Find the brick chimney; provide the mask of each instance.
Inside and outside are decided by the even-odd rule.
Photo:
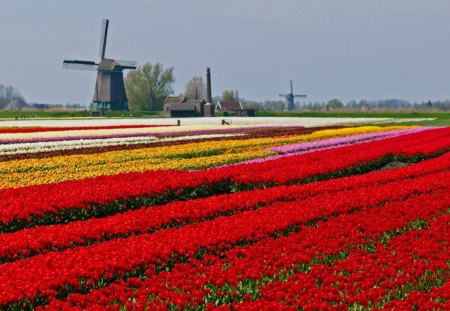
[[[207,117],[214,117],[214,112],[215,108],[212,103],[211,81],[210,67],[206,68],[207,79],[206,80],[206,94],[207,92],[206,99],[206,103],[204,106],[204,116]]]
[[[211,84],[211,80],[210,67],[206,68],[206,88],[207,94],[206,99],[207,103],[211,103],[212,105],[212,99]]]

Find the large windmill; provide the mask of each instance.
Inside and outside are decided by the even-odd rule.
[[[133,61],[128,61],[116,60],[105,58],[105,54],[109,21],[108,19],[104,19],[102,22],[100,49],[100,62],[76,60],[63,60],[63,68],[68,69],[91,70],[97,70],[97,77],[94,96],[92,102],[92,109],[98,109],[102,111],[109,110],[128,110],[128,102],[124,85],[123,70],[128,69],[136,69],[137,62]]]
[[[285,97],[286,102],[285,103],[285,111],[291,111],[295,109],[294,100],[294,98],[304,98],[307,96],[305,95],[294,95],[293,92],[293,83],[291,79],[290,82],[290,88],[291,92],[290,93],[285,95],[281,94],[278,96]]]

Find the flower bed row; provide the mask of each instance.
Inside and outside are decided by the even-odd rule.
[[[450,253],[449,242],[446,238],[450,216],[447,214],[436,219],[426,221],[419,219],[412,223],[411,229],[385,243],[376,242],[370,245],[364,245],[350,253],[345,259],[336,261],[331,265],[315,265],[306,273],[298,273],[291,276],[284,282],[273,282],[260,289],[261,299],[241,305],[239,309],[254,310],[271,303],[282,302],[285,306],[300,307],[305,310],[325,309],[331,306],[337,309],[358,308],[371,309],[384,307],[391,310],[400,308],[408,310],[411,306],[422,307],[415,299],[419,297],[418,293],[410,297],[409,295],[413,290],[427,292],[430,288],[439,284],[449,275]],[[408,295],[409,300],[406,304],[400,301]],[[428,300],[428,306],[439,306]],[[370,247],[369,252],[361,247]]]
[[[60,252],[54,252],[2,265],[0,276],[0,293],[9,293],[0,297],[0,305],[23,299],[23,295],[33,300],[38,293],[44,296],[53,296],[57,294],[55,290],[62,289],[66,286],[79,288],[79,279],[86,279],[96,283],[102,277],[110,280],[115,275],[130,272],[147,265],[164,265],[175,254],[193,257],[199,249],[226,249],[243,240],[252,241],[261,240],[274,233],[328,216],[338,215],[376,206],[396,197],[395,193],[373,194],[373,201],[357,200],[357,190],[349,190],[344,198],[338,194],[323,197],[322,200],[308,200],[299,204],[278,203],[261,209],[248,211],[227,217],[220,217],[211,221],[197,223],[178,229],[177,228],[160,231],[153,234],[144,234],[124,239],[118,239],[86,247],[73,248]],[[427,193],[431,190],[437,192],[446,191],[450,179],[439,176],[430,184],[428,180],[422,182]],[[351,200],[353,192],[356,196]],[[417,182],[419,189],[421,183]],[[425,199],[428,194],[423,194]]]
[[[244,169],[246,164],[238,164],[228,169],[231,172],[235,172],[231,178],[234,182],[254,183],[261,182],[266,182],[285,183],[307,177],[314,170],[315,174],[319,174],[323,171],[333,172],[338,171],[341,166],[348,167],[351,165],[360,164],[375,161],[389,154],[409,156],[420,154],[425,155],[447,150],[450,146],[450,128],[442,128],[414,133],[386,139],[333,149],[327,149],[311,153],[290,156],[272,160],[268,159],[263,159],[255,163],[251,163],[252,170],[248,170]]]
[[[49,132],[73,131],[78,130],[94,130],[117,129],[141,128],[154,127],[169,127],[175,125],[160,125],[113,125],[107,126],[109,125],[101,126],[67,126],[63,127],[59,126],[53,127],[18,127],[0,128],[0,133],[26,133]]]
[[[449,148],[450,141],[446,132],[442,130],[429,130],[427,137],[431,139],[420,145],[415,144],[416,139],[423,139],[424,133],[417,133],[369,143],[363,149],[359,146],[340,148],[336,150],[327,150],[260,163],[234,166],[195,172],[169,171],[155,171],[102,177],[71,182],[14,189],[0,189],[1,198],[0,205],[0,221],[3,225],[1,232],[5,232],[5,225],[20,228],[27,225],[22,222],[33,217],[41,218],[49,213],[58,218],[64,210],[79,209],[88,214],[86,218],[95,216],[95,206],[112,204],[120,209],[124,203],[129,208],[137,208],[146,204],[154,198],[156,202],[160,201],[160,196],[175,191],[179,191],[177,198],[183,197],[183,189],[191,189],[188,195],[201,195],[204,190],[207,195],[231,191],[241,185],[258,184],[284,184],[323,174],[329,177],[342,176],[337,173],[345,168],[375,160],[392,153],[411,154],[423,153],[430,154]],[[388,157],[365,168],[360,166],[349,172],[359,173],[379,167],[393,158]],[[70,212],[67,218],[72,219]],[[46,193],[45,197],[40,193]]]
[[[0,262],[12,261],[51,250],[62,250],[78,245],[88,245],[119,237],[125,237],[142,233],[149,233],[165,228],[180,226],[213,219],[220,216],[227,216],[240,212],[259,208],[279,202],[278,208],[292,204],[306,204],[311,205],[318,204],[327,196],[344,196],[349,192],[351,200],[365,200],[367,204],[376,204],[371,200],[378,200],[378,196],[382,196],[386,201],[407,197],[412,194],[425,192],[431,187],[445,179],[450,166],[449,156],[440,158],[442,168],[437,171],[432,171],[433,163],[420,163],[413,174],[405,169],[405,175],[401,177],[395,172],[381,172],[365,177],[358,176],[342,180],[334,180],[304,185],[274,187],[267,189],[241,192],[188,201],[179,201],[161,206],[143,207],[135,211],[129,211],[109,217],[98,219],[92,219],[64,224],[40,227],[18,231],[13,233],[0,235]],[[377,193],[377,197],[365,199],[372,192]],[[401,183],[401,188],[393,192],[392,188],[397,188]],[[433,162],[437,160],[428,160]]]
[[[56,156],[78,154],[97,154],[109,151],[122,150],[129,150],[141,148],[169,146],[171,145],[188,143],[196,141],[207,141],[211,138],[200,138],[199,136],[207,135],[215,138],[215,140],[236,139],[243,139],[267,137],[288,136],[304,134],[308,134],[318,130],[331,129],[337,129],[340,127],[323,127],[311,128],[295,127],[291,128],[279,127],[266,127],[264,128],[245,128],[240,131],[233,129],[212,132],[210,131],[203,131],[200,133],[191,132],[189,135],[167,136],[156,135],[144,137],[133,137],[124,139],[116,138],[112,138],[108,140],[119,140],[125,143],[106,146],[86,147],[82,147],[74,149],[69,149],[49,151],[31,152],[16,154],[6,154],[0,151],[0,161],[6,161],[14,159],[33,158],[46,158]],[[16,150],[15,147],[20,147],[25,144],[13,144],[15,145],[3,145],[1,150]],[[159,139],[151,142],[143,142],[135,144],[126,143],[138,140],[151,140],[153,139]],[[64,142],[48,142],[44,145],[52,144],[58,146]],[[42,142],[26,143],[25,146],[32,146],[36,144],[43,144]],[[63,144],[74,144],[78,141],[68,141]],[[92,140],[99,143],[107,139],[101,140]]]
[[[89,139],[71,140],[66,141],[50,142],[29,143],[9,145],[0,145],[0,153],[3,155],[9,155],[37,153],[75,149],[95,148],[112,146],[146,144],[150,146],[153,143],[157,142],[159,143],[172,142],[212,140],[216,140],[222,138],[235,138],[238,136],[244,134],[207,134],[209,135],[186,136],[161,138],[161,139],[151,136],[124,138]]]
[[[410,224],[419,219],[431,219],[445,212],[449,205],[448,189],[443,192],[413,196],[404,201],[388,203],[383,206],[332,218],[325,222],[320,222],[315,226],[305,227],[299,232],[273,238],[263,238],[258,242],[248,245],[234,247],[224,252],[217,248],[213,248],[218,254],[206,255],[197,259],[191,258],[184,263],[177,263],[167,272],[163,271],[155,273],[151,264],[141,278],[133,278],[111,284],[110,286],[91,291],[88,295],[72,295],[64,302],[52,299],[46,310],[74,306],[89,309],[94,304],[108,310],[118,310],[121,306],[157,309],[158,305],[162,310],[168,307],[183,307],[189,305],[193,308],[204,309],[210,304],[218,306],[225,303],[230,304],[259,298],[262,286],[277,279],[286,280],[288,273],[309,272],[313,266],[323,263],[331,264],[337,260],[345,258],[360,245],[366,244],[369,239],[381,238],[387,233],[393,235],[415,228]],[[431,202],[426,210],[421,209],[423,201]],[[255,309],[262,308],[264,304],[257,304]],[[239,304],[232,304],[235,309],[239,308]],[[448,199],[439,201],[440,196]],[[243,304],[241,309],[246,309],[247,305]],[[256,234],[251,239],[256,239]]]
[[[428,306],[445,307],[445,295],[434,287],[443,285],[449,278],[448,246],[449,200],[450,131],[446,129],[422,129],[400,132],[403,136],[377,139],[381,136],[352,137],[354,145],[342,147],[338,141],[323,142],[322,148],[335,148],[273,159],[264,158],[260,163],[245,163],[199,171],[165,171],[122,174],[54,184],[0,190],[0,217],[6,216],[0,230],[15,232],[0,235],[0,309],[12,310],[37,309],[119,310],[182,309],[194,310],[215,309],[357,309],[417,307],[427,300],[417,298],[426,290],[433,301]],[[214,165],[220,165],[221,149],[200,155],[197,150],[163,155],[160,161],[183,160],[193,162],[212,158]],[[389,162],[397,159],[416,164],[400,169],[305,184],[300,183],[364,173],[380,168]],[[312,139],[322,139],[328,135],[313,133],[306,138],[292,132],[278,139],[278,145]],[[262,139],[257,148],[247,144],[242,150],[272,147]],[[131,157],[123,159],[138,165],[146,160]],[[93,154],[102,148],[82,148]],[[61,151],[61,155],[72,153],[82,155],[79,151]],[[102,167],[92,162],[93,169]],[[22,177],[33,173],[24,171]],[[373,138],[378,141],[360,141]],[[19,212],[10,212],[19,206]]]
[[[263,158],[254,159],[243,162],[244,163],[254,163],[277,159],[305,153],[328,149],[337,148],[344,146],[383,139],[411,133],[415,133],[432,129],[430,128],[410,128],[412,129],[395,130],[386,132],[365,134],[355,135],[344,137],[335,138],[311,142],[288,145],[270,148],[268,150],[279,153],[279,155],[274,155]]]
[[[102,128],[82,130],[75,130],[69,129],[65,131],[61,131],[57,130],[53,131],[47,131],[16,133],[0,133],[0,144],[8,144],[25,143],[38,142],[53,141],[70,140],[84,138],[99,139],[102,137],[120,137],[120,138],[151,134],[155,132],[167,131],[167,127],[151,127],[145,126],[143,127],[129,127],[121,128],[123,127]],[[174,132],[180,129],[177,127],[173,127]]]
[[[64,131],[55,130],[55,131],[32,132],[4,133],[0,132],[0,144],[14,144],[27,143],[68,141],[72,140],[87,139],[127,138],[143,136],[156,137],[194,136],[198,135],[219,134],[233,134],[245,132],[258,132],[262,130],[266,130],[269,128],[253,127],[240,128],[242,127],[221,129],[214,128],[210,129],[207,127],[203,129],[198,129],[186,130],[185,127],[173,127],[171,131],[167,131],[165,128],[156,126],[152,127],[145,126],[143,127],[133,127],[123,128],[119,127],[101,128],[97,128],[81,130],[71,129]],[[302,127],[298,127],[294,129],[305,129]],[[277,127],[273,127],[275,130]]]
[[[394,128],[367,127],[344,129],[319,131],[306,135],[287,137],[278,137],[258,138],[242,140],[211,141],[163,147],[135,149],[131,150],[104,152],[101,156],[88,154],[89,155],[57,156],[38,160],[30,159],[5,162],[0,162],[0,175],[5,176],[4,181],[0,183],[0,188],[15,187],[80,179],[102,175],[111,175],[128,172],[162,169],[199,169],[244,161],[274,154],[264,149],[266,147],[295,142],[321,139],[330,137],[343,136],[370,131],[386,131]]]
[[[412,309],[435,310],[443,310],[448,309],[448,303],[450,300],[450,277],[447,270],[447,276],[440,279],[433,279],[434,282],[429,282],[427,290],[422,290],[415,288],[405,297],[401,297],[390,302],[383,306],[382,310],[403,309]],[[431,281],[430,278],[426,281]]]
[[[431,128],[417,127],[418,128],[404,129],[395,130],[384,132],[378,133],[373,133],[354,135],[345,137],[341,137],[324,140],[282,146],[270,148],[271,151],[276,152],[281,154],[292,153],[296,153],[302,151],[308,151],[324,149],[324,148],[337,147],[354,144],[360,142],[370,141],[392,137],[407,134],[418,132],[426,130]]]

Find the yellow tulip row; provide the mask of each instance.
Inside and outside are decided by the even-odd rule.
[[[385,127],[368,126],[317,131],[310,134],[285,137],[255,138],[251,139],[196,142],[169,146],[104,152],[96,154],[82,154],[57,156],[41,159],[28,159],[0,162],[0,188],[11,188],[48,183],[53,183],[68,180],[75,180],[84,178],[123,173],[162,169],[172,169],[187,170],[200,169],[234,163],[274,155],[266,148],[295,143],[321,140],[336,137],[387,131],[408,128],[403,126]]]

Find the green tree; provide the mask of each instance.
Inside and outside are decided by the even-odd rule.
[[[221,100],[225,102],[237,101],[238,99],[238,92],[233,90],[224,90],[222,94],[222,98]]]
[[[339,109],[343,108],[343,104],[340,100],[336,99],[332,99],[327,102],[327,106],[331,109]]]
[[[248,101],[244,103],[243,104],[243,108],[246,109],[254,109],[255,111],[259,111],[261,108],[261,104],[257,102],[252,101]]]
[[[163,108],[163,103],[166,97],[174,93],[172,85],[175,81],[173,73],[174,68],[172,67],[164,70],[162,64],[158,63],[155,64],[147,63],[142,66],[140,66],[134,71],[130,71],[127,75],[125,81],[125,86],[129,103],[130,109],[134,110],[151,111],[161,111]]]

